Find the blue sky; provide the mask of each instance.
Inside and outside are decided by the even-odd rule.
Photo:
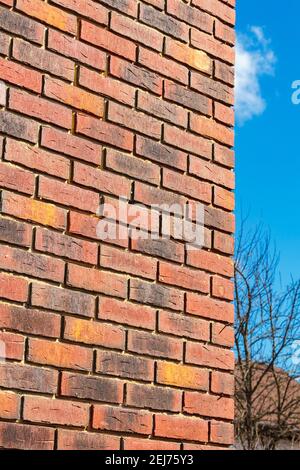
[[[241,93],[246,99],[238,104],[236,132],[237,222],[238,224],[242,207],[244,212],[251,211],[249,224],[253,225],[263,223],[270,229],[274,240],[281,255],[280,266],[283,282],[288,282],[291,274],[295,279],[300,277],[300,263],[299,259],[300,243],[300,105],[293,105],[291,99],[293,91],[290,85],[296,80],[300,80],[300,0],[288,0],[282,4],[273,0],[237,0],[237,29],[239,41],[240,69],[239,76]]]

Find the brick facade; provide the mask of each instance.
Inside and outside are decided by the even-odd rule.
[[[234,193],[233,112],[235,0],[0,0],[0,175],[1,197],[0,237],[0,344],[5,351],[5,360],[0,361],[0,448],[39,449],[198,449],[227,448],[233,441],[233,286],[231,280],[233,273]],[[204,205],[205,239],[203,249],[189,250],[185,239],[163,237],[162,214],[149,206],[163,203],[184,205],[187,201],[191,210],[198,202]],[[145,227],[130,219],[128,235],[100,240],[97,229],[100,219],[99,206],[103,203],[117,208],[119,195],[127,199],[125,211],[140,204]],[[156,237],[145,239],[138,235],[147,230],[150,216]],[[117,221],[125,227],[122,213],[117,213]]]

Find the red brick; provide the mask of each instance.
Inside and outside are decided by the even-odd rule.
[[[98,27],[92,24],[82,20],[81,32],[80,37],[81,39],[101,48],[122,56],[131,60],[135,60],[136,46],[133,42],[116,35],[109,31]]]
[[[227,395],[231,395],[231,397],[234,393],[234,376],[230,374],[222,372],[214,371],[212,372],[211,381],[211,391],[214,393]]]
[[[201,50],[196,49],[192,48],[187,45],[173,40],[167,37],[165,48],[165,54],[170,57],[191,67],[207,74],[211,76],[212,68],[212,61],[206,53]]]
[[[100,434],[59,429],[58,432],[58,444],[57,446],[58,450],[112,450],[116,450],[120,448],[120,438],[115,436]]]
[[[199,369],[198,368],[185,365],[163,362],[158,362],[157,367],[157,382],[161,384],[178,387],[186,389],[204,390],[204,391],[208,389],[209,379],[209,374],[207,370]]]
[[[22,307],[3,303],[0,306],[1,317],[0,322],[1,327],[14,330],[19,332],[49,337],[59,338],[60,333],[61,317],[53,313],[45,311],[40,311],[35,309]],[[47,305],[41,305],[42,307],[47,308]]]
[[[209,276],[205,273],[198,270],[194,270],[184,267],[182,267],[171,264],[160,262],[159,267],[159,281],[168,284],[173,285],[187,289],[198,290],[196,291],[207,293],[209,292]]]
[[[28,221],[32,221],[40,224],[50,226],[59,229],[64,229],[66,226],[66,211],[56,206],[25,197],[12,193],[6,192],[2,192],[2,212]]]
[[[11,11],[7,9],[0,8],[0,27],[5,30],[11,33],[22,36],[24,38],[39,44],[43,44],[44,32],[45,28],[40,24],[14,11]],[[3,2],[9,6],[13,6],[13,0],[7,0]]]
[[[164,169],[163,174],[162,183],[165,188],[175,191],[179,192],[195,199],[201,200],[203,202],[210,203],[212,198],[212,192],[210,184],[200,181],[199,180],[168,169]]]
[[[28,295],[28,282],[26,279],[3,273],[0,273],[0,296],[6,299],[11,300],[22,302],[26,302]]]
[[[149,355],[149,356],[170,358],[171,359],[181,359],[182,355],[183,343],[179,339],[175,339],[171,337],[154,335],[150,333],[146,332],[130,330],[128,336],[128,350],[132,352]]]
[[[35,0],[34,6],[30,0],[17,0],[16,7],[28,15],[36,18],[46,23],[64,31],[74,34],[76,34],[77,30],[77,24],[76,17],[60,9],[46,3],[41,0]]]
[[[89,406],[90,405],[76,402],[71,402],[64,400],[60,400],[56,399],[55,401],[51,399],[39,397],[25,397],[24,402],[24,419],[27,421],[50,424],[50,423],[63,425],[76,426],[85,426],[88,424],[89,412]]]
[[[104,52],[84,43],[74,39],[74,38],[54,30],[49,30],[48,35],[48,44],[47,42],[48,49],[55,51],[67,57],[75,60],[79,62],[90,66],[98,70],[105,70],[106,64],[106,55]]]
[[[190,363],[212,368],[217,368],[230,371],[233,370],[234,364],[234,355],[233,351],[228,350],[220,348],[214,346],[206,345],[198,343],[187,343],[186,355],[186,359],[187,363]]]
[[[233,150],[229,149],[226,147],[216,144],[214,147],[214,160],[219,163],[230,168],[234,167],[234,154]]]
[[[190,126],[193,131],[197,133],[225,144],[230,146],[234,146],[234,136],[233,131],[225,126],[205,117],[196,115],[195,114],[191,114],[190,122]]]
[[[208,321],[190,316],[181,314],[173,313],[165,311],[159,311],[159,317],[158,330],[161,332],[181,337],[192,338],[192,339],[208,341],[210,338],[210,325]]]
[[[172,442],[151,439],[142,439],[126,437],[124,439],[124,450],[137,450],[135,449],[152,451],[153,450],[180,450],[180,444]]]
[[[165,79],[164,92],[164,97],[166,99],[182,105],[183,106],[207,115],[212,116],[212,100],[203,95],[200,94],[178,84]]]
[[[95,243],[84,241],[44,229],[37,227],[35,239],[35,248],[40,251],[53,254],[62,257],[91,264],[96,265],[98,260],[98,245]]]
[[[127,252],[115,249],[115,248],[106,246],[102,246],[100,253],[100,265],[104,267],[114,269],[123,272],[155,280],[156,276],[156,268],[157,262],[153,259]]]
[[[130,0],[102,0],[102,3],[110,7],[134,17],[137,17],[137,11],[138,5]]]
[[[233,64],[235,59],[235,49],[219,41],[211,35],[202,32],[192,28],[191,33],[191,43],[193,46],[198,48],[215,57],[220,58],[228,63]]]
[[[179,412],[181,411],[182,401],[182,392],[178,390],[174,390],[163,387],[147,385],[128,383],[127,386],[126,403],[127,405],[145,409],[151,409],[155,410]]]
[[[180,19],[189,24],[209,33],[212,33],[213,29],[213,18],[209,15],[203,11],[200,11],[184,3],[179,0],[167,0],[167,13],[168,13]]]
[[[66,312],[71,314],[89,317],[93,317],[95,312],[95,298],[91,295],[76,291],[69,290],[64,288],[63,289],[45,284],[33,282],[32,286],[31,301],[31,305],[46,308],[56,311]]]
[[[74,164],[74,173],[73,178],[74,182],[78,183],[89,188],[95,189],[100,191],[104,193],[114,194],[119,196],[123,196],[129,198],[131,189],[131,184],[130,180],[126,179],[122,176],[119,176],[109,172],[104,171],[100,169],[89,166],[83,164],[78,162]],[[95,211],[96,213],[97,207]]]
[[[79,80],[79,84],[84,87],[107,97],[112,98],[122,103],[127,104],[133,106],[135,102],[135,92],[134,88],[124,83],[111,78],[88,69],[84,67],[80,67]],[[111,59],[111,64],[113,59],[118,60],[117,58],[113,57]]]
[[[4,218],[2,214],[0,221],[0,237],[1,241],[9,242],[9,243],[27,247],[31,245],[32,232],[32,228],[30,225],[16,221],[11,219]]]
[[[108,110],[108,119],[113,122],[121,125],[133,130],[157,139],[159,139],[161,135],[161,122],[154,118],[138,112],[131,109],[115,103],[110,102]]]
[[[234,252],[234,238],[231,236],[222,232],[214,231],[214,249],[215,249],[224,253],[232,255]]]
[[[232,281],[218,276],[214,276],[212,279],[212,294],[213,296],[229,300],[234,300],[234,285]]]
[[[171,147],[166,146],[159,143],[153,140],[145,138],[141,136],[136,136],[136,153],[144,157],[161,164],[177,168],[181,170],[185,170],[187,166],[187,154]]]
[[[100,164],[101,158],[101,148],[100,146],[70,134],[67,134],[61,131],[48,127],[42,127],[42,133],[41,142],[42,146],[46,147],[50,149],[54,150],[81,160],[87,161],[91,163]]]
[[[37,147],[34,147],[22,142],[7,139],[5,150],[5,159],[34,170],[47,173],[54,176],[60,177],[64,179],[68,179],[70,170],[70,164],[69,160],[62,156],[41,150]]]
[[[234,429],[233,424],[216,421],[211,421],[210,441],[215,443],[222,444],[232,444],[234,440]]]
[[[46,122],[52,123],[64,128],[69,129],[72,125],[72,111],[60,105],[44,99],[16,90],[10,90],[9,101],[9,108],[14,111],[16,111]]]
[[[138,98],[137,107],[142,110],[159,118],[165,121],[173,123],[179,126],[185,127],[187,126],[188,114],[186,110],[175,105],[164,101],[156,97],[142,91],[138,91]]]
[[[79,114],[77,118],[77,132],[107,144],[110,144],[125,150],[132,150],[133,146],[133,134],[129,131],[109,123],[101,121],[91,117]]]
[[[220,418],[224,419],[233,420],[234,416],[234,403],[233,399],[213,395],[205,394],[201,394],[193,392],[185,392],[185,400],[184,411],[190,414],[194,414],[199,415],[205,417]]]
[[[164,142],[184,150],[201,156],[205,158],[210,159],[212,154],[212,143],[208,140],[204,138],[167,125],[164,125]]]
[[[72,81],[74,78],[74,62],[47,50],[42,49],[20,39],[14,39],[13,46],[13,57],[19,61],[45,72],[46,71],[52,74]]]
[[[154,378],[154,361],[150,359],[133,355],[118,353],[114,351],[97,351],[96,372],[123,378],[126,378],[151,382]]]
[[[125,302],[121,302],[117,300],[110,298],[106,298],[104,297],[100,299],[99,308],[99,313],[98,315],[99,319],[104,320],[112,321],[117,323],[126,324],[137,327],[153,330],[155,329],[156,319],[156,310],[149,307],[143,306],[139,306],[132,303]]]
[[[231,259],[212,252],[201,250],[193,251],[188,251],[187,260],[187,264],[198,268],[229,277],[233,277],[233,263]]]
[[[232,192],[219,187],[215,187],[214,190],[214,198],[213,196],[214,205],[219,206],[217,207],[223,208],[227,210],[233,211],[235,207],[235,200],[234,193]]]
[[[228,322],[233,323],[234,315],[234,308],[232,304],[223,301],[212,299],[206,296],[202,296],[188,292],[187,295],[187,303],[186,308],[187,312],[196,315],[216,320],[223,320]]]
[[[235,17],[234,10],[219,0],[192,0],[192,4],[206,11],[219,18],[220,18],[226,22],[233,25],[235,21]]]
[[[160,52],[162,51],[163,43],[163,35],[157,31],[153,29],[132,20],[122,15],[113,12],[111,17],[111,21],[110,26],[112,30],[120,34]]]
[[[183,310],[183,293],[171,288],[155,284],[148,283],[134,279],[130,279],[130,299],[134,300],[140,303],[153,305],[158,307],[162,307],[169,308],[173,310]]]
[[[68,269],[68,285],[94,292],[101,293],[118,297],[125,298],[127,293],[127,281],[125,277],[120,275],[95,269],[87,268],[76,265],[69,264]]]
[[[235,33],[233,29],[219,20],[215,20],[215,37],[222,41],[223,41],[231,45],[234,45],[235,41]]]
[[[219,323],[214,323],[212,326],[212,342],[215,344],[232,348],[234,347],[234,331],[232,326],[230,325],[226,325]]]
[[[84,320],[69,317],[65,319],[65,326],[64,337],[69,340],[87,344],[90,345],[94,344],[95,345],[108,347],[116,349],[123,349],[125,344],[125,331],[120,327],[100,322]]]
[[[0,386],[12,389],[24,390],[28,392],[35,392],[52,394],[56,393],[57,387],[58,375],[57,371],[46,369],[30,365],[11,363],[0,363]]]
[[[83,16],[91,19],[96,22],[104,25],[108,25],[108,10],[102,6],[95,2],[91,0],[53,0],[53,4],[54,3],[67,9],[79,16]]]
[[[54,366],[60,368],[90,371],[92,369],[93,355],[93,350],[71,344],[42,340],[33,338],[29,340],[28,355],[28,360],[37,364]],[[41,371],[41,367],[36,367],[36,371]]]
[[[0,245],[0,267],[3,269],[44,279],[48,279],[53,281],[62,282],[64,277],[64,262],[58,259],[54,259],[47,256],[40,255],[8,246]]]
[[[180,82],[187,85],[188,81],[188,68],[173,61],[164,57],[160,56],[156,53],[144,48],[140,48],[139,51],[138,62],[144,67],[156,72],[159,70],[160,74],[166,77]]]
[[[26,170],[20,169],[15,166],[11,165],[7,163],[0,163],[0,184],[3,188],[7,188],[31,195],[33,194],[35,186],[35,178],[34,174]]]
[[[125,154],[112,149],[107,149],[106,154],[105,164],[108,169],[118,172],[118,173],[127,175],[134,178],[143,180],[147,182],[155,184],[159,184],[160,178],[160,170],[159,166],[154,164],[135,157],[130,154]]]
[[[39,197],[43,199],[58,203],[67,206],[75,207],[95,214],[99,206],[99,195],[92,191],[85,189],[76,186],[43,176],[40,176],[39,181]]]
[[[152,426],[152,416],[150,412],[118,407],[104,406],[97,405],[94,407],[93,424],[94,429],[141,434],[145,434],[147,435],[151,434]]]
[[[34,121],[11,113],[7,111],[1,111],[0,116],[0,132],[7,134],[14,137],[21,138],[25,140],[33,143],[37,140],[39,128],[39,124]]]
[[[63,396],[73,397],[81,399],[114,403],[121,403],[123,399],[123,382],[115,379],[110,379],[65,372],[62,373],[61,394]]]
[[[151,71],[141,68],[135,65],[121,59],[117,57],[111,57],[110,64],[110,73],[115,76],[138,87],[142,88],[157,94],[160,95],[162,94],[162,78],[155,73]]]
[[[54,436],[55,430],[50,428],[37,426],[33,426],[21,424],[0,422],[0,446],[4,448],[10,449],[35,450],[54,450]]]
[[[20,397],[14,393],[3,391],[1,389],[0,394],[0,417],[3,419],[18,419],[19,417],[20,411],[19,413],[20,405]],[[0,446],[1,444],[1,436],[0,438]]]
[[[8,82],[21,87],[40,93],[42,88],[42,75],[38,72],[29,68],[23,66],[23,65],[0,58],[0,73],[1,79]]]
[[[0,340],[2,348],[1,349],[1,359],[8,360],[16,360],[20,361],[24,358],[25,344],[25,338],[18,334],[3,331],[2,333],[0,330]],[[4,346],[4,352],[3,349],[3,344]],[[4,387],[6,385],[3,383]],[[3,353],[4,359],[2,356]],[[1,321],[2,324],[2,318]]]
[[[234,89],[218,81],[212,79],[204,75],[191,71],[191,88],[196,90],[218,101],[223,102],[229,105],[234,105]]]
[[[194,418],[183,416],[175,416],[161,415],[157,414],[155,417],[155,428],[154,432],[155,436],[159,437],[163,437],[177,439],[181,439],[195,441],[202,441],[206,442],[208,439],[208,422],[203,420],[199,418]]]
[[[152,27],[157,29],[168,35],[170,35],[187,42],[189,38],[189,26],[169,16],[164,13],[158,12],[157,9],[141,4],[140,12],[139,17],[140,21]],[[160,0],[148,0],[147,2],[161,9],[165,8],[164,7],[164,2]]]
[[[216,102],[215,105],[214,111],[214,115],[215,119],[229,126],[233,126],[234,124],[234,109],[231,107],[226,106],[221,103]]]
[[[95,94],[88,93],[86,91],[72,85],[69,85],[63,82],[49,78],[46,78],[45,82],[44,91],[45,95],[51,98],[78,109],[86,111],[97,116],[102,117],[104,112],[104,100],[100,97]],[[72,127],[69,124],[68,128]]]

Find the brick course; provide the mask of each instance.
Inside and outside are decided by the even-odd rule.
[[[0,345],[5,345],[6,361],[0,361],[0,449],[55,449],[149,449],[157,450],[227,449],[233,442],[233,275],[234,193],[233,110],[235,1],[225,0],[2,0],[0,8],[0,180],[1,203],[0,232]],[[193,209],[199,201],[205,206],[205,244],[201,250],[189,251],[183,238],[164,239],[161,216],[150,205],[188,203],[195,222]],[[125,210],[110,221],[125,229],[125,235],[103,240],[96,231],[100,220],[99,206],[104,202],[117,206],[119,195],[126,197]],[[129,217],[127,231],[124,215],[134,204],[147,206],[142,210],[147,219],[139,224]],[[142,235],[151,216],[158,238],[145,240]],[[141,230],[138,240],[132,237]]]

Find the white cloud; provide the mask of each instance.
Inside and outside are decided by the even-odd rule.
[[[237,35],[236,56],[236,99],[236,116],[238,124],[242,124],[246,121],[251,119],[255,116],[262,114],[266,107],[266,103],[262,95],[259,78],[263,75],[272,75],[274,72],[274,65],[276,61],[275,55],[270,46],[270,40],[266,38],[263,29],[257,26],[252,26],[249,30],[249,35]]]

